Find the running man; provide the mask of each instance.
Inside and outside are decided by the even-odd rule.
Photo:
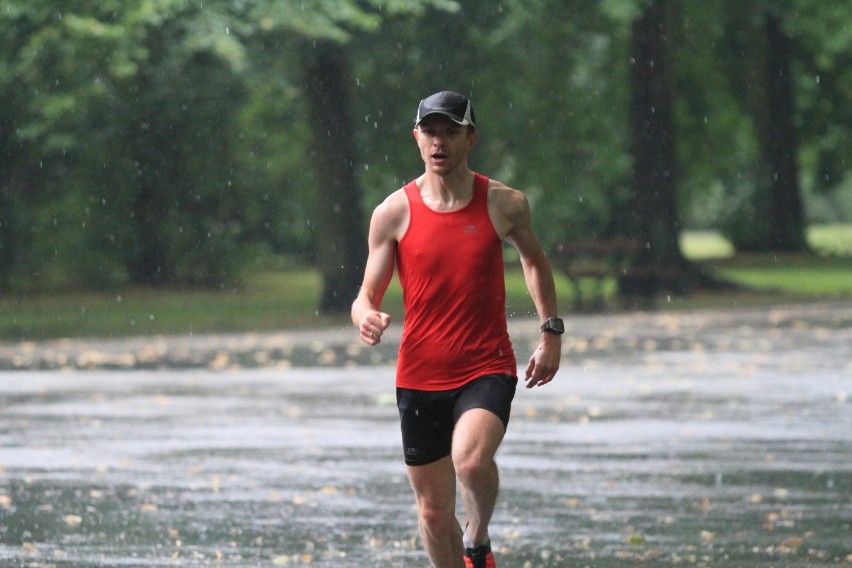
[[[444,90],[420,101],[413,134],[426,168],[422,175],[387,197],[373,212],[368,237],[369,252],[363,283],[352,307],[352,319],[365,343],[376,346],[392,320],[380,307],[396,266],[403,293],[405,315],[396,373],[396,383],[405,463],[418,506],[420,537],[433,564],[437,568],[495,568],[488,528],[498,495],[499,479],[495,456],[505,434],[518,379],[518,369],[507,329],[502,241],[510,243],[519,253],[527,285],[542,324],[540,342],[524,371],[526,388],[549,384],[559,368],[563,322],[558,318],[552,269],[532,228],[529,204],[524,194],[470,170],[467,157],[478,140],[472,104],[466,96]],[[457,483],[460,489],[466,522],[463,530],[455,511]]]

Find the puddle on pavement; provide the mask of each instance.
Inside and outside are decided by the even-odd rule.
[[[0,564],[13,566],[425,566],[427,561],[417,540],[413,501],[400,456],[391,367],[354,366],[346,368],[292,368],[283,370],[19,372],[0,374]],[[748,349],[692,352],[658,349],[601,356],[595,349],[566,361],[557,380],[545,389],[519,389],[509,433],[498,458],[502,474],[502,494],[490,532],[502,567],[732,566],[753,568],[852,564],[852,413],[847,346],[843,341],[808,342],[796,349],[786,335]]]

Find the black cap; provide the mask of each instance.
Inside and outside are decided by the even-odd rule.
[[[421,100],[415,122],[415,127],[418,126],[423,119],[432,114],[441,114],[449,118],[458,124],[465,126],[469,125],[475,128],[473,107],[469,99],[463,95],[450,91],[443,91],[434,94],[425,99]]]

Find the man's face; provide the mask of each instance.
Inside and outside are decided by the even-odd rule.
[[[442,174],[446,174],[454,170],[461,165],[466,166],[468,154],[478,138],[478,134],[468,127],[459,125],[445,116],[438,114],[427,116],[414,131],[414,135],[427,170]]]

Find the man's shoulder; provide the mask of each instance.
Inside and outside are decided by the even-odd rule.
[[[409,207],[408,200],[405,194],[404,188],[400,188],[389,195],[376,207],[373,213],[373,221],[379,223],[386,227],[397,227],[407,222],[409,211]]]
[[[376,211],[383,210],[397,211],[398,210],[403,209],[407,210],[408,206],[408,201],[404,187],[396,190],[390,194],[376,207]]]
[[[496,207],[506,214],[511,214],[528,207],[527,199],[525,195],[522,191],[512,188],[497,180],[489,179],[488,188],[488,202],[490,206]]]

